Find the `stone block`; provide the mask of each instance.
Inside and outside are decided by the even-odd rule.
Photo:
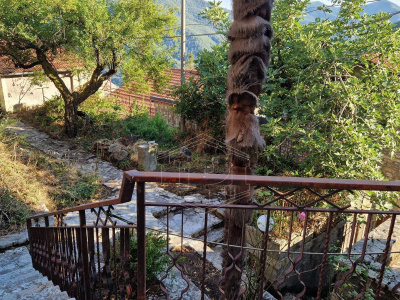
[[[151,172],[156,171],[157,163],[157,149],[158,145],[154,142],[149,142],[149,143],[138,146],[138,169],[141,171],[149,171]]]

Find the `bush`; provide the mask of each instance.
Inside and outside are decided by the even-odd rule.
[[[113,139],[128,134],[138,135],[142,138],[148,140],[154,140],[162,146],[170,147],[176,130],[170,127],[160,114],[156,114],[154,118],[151,119],[146,109],[139,105],[133,105],[131,116],[114,98],[105,98],[97,94],[92,96],[79,107],[80,115],[78,118],[78,135],[75,141],[83,146],[87,150],[91,149],[93,142],[98,139]],[[58,136],[62,134],[63,128],[64,108],[62,98],[56,98],[46,101],[43,106],[37,107],[32,110],[28,110],[20,114],[22,120],[34,124],[34,126],[47,132],[54,136]]]
[[[176,112],[186,119],[193,122],[198,125],[200,130],[207,132],[215,138],[221,141],[224,137],[224,120],[226,112],[225,93],[226,95],[226,79],[229,67],[227,58],[228,48],[228,44],[224,43],[221,45],[216,45],[210,50],[206,50],[200,51],[196,60],[196,69],[197,77],[192,77],[181,85],[183,86],[178,86],[173,89],[173,95],[179,99],[176,104]]]
[[[125,120],[124,125],[125,129],[124,134],[131,134],[138,135],[146,140],[153,140],[162,145],[163,146],[171,146],[172,142],[176,129],[170,127],[160,114],[157,113],[154,118],[150,118],[148,114],[141,113],[128,118]]]
[[[156,283],[159,275],[163,273],[170,262],[170,259],[166,252],[167,241],[165,237],[159,233],[154,231],[148,231],[146,235],[146,284],[150,285]],[[136,285],[137,271],[137,248],[138,250],[137,236],[132,234],[130,241],[129,273],[132,282],[132,286],[135,287]],[[120,243],[119,239],[116,248],[119,255]]]

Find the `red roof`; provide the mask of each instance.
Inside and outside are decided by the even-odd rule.
[[[172,68],[171,71],[171,78],[169,82],[162,92],[157,92],[151,85],[151,89],[149,93],[136,93],[125,86],[123,86],[109,94],[110,97],[117,97],[124,106],[131,107],[132,103],[136,103],[140,106],[143,102],[149,109],[149,112],[152,117],[154,114],[154,102],[163,102],[172,105],[175,100],[171,95],[172,87],[181,85],[181,69]],[[197,77],[196,72],[191,70],[185,70],[185,76],[186,80],[192,77]]]
[[[29,72],[42,70],[42,67],[39,65],[29,69],[17,68],[9,58],[3,55],[0,59],[0,75],[18,73],[25,73]],[[55,66],[56,70],[70,70],[78,67],[82,67],[82,63],[81,63],[76,59],[64,55],[61,57],[56,57],[51,60],[52,65]]]

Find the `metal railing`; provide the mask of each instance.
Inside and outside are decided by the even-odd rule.
[[[253,299],[261,299],[266,290],[281,300],[285,292],[295,293],[298,298],[314,297],[322,300],[329,296],[338,299],[359,299],[367,295],[380,299],[400,299],[400,274],[387,266],[400,251],[400,222],[399,211],[358,210],[342,204],[343,196],[359,191],[400,192],[400,182],[373,181],[251,176],[215,174],[166,173],[128,171],[124,177],[119,198],[81,206],[71,209],[34,216],[27,219],[28,232],[33,266],[71,296],[80,299],[146,299],[146,207],[166,207],[164,228],[157,228],[166,234],[165,252],[170,258],[170,264],[159,276],[161,289],[167,299],[191,299],[188,292],[192,284],[191,272],[182,267],[185,240],[191,239],[203,241],[203,249],[197,251],[200,256],[201,266],[197,287],[200,292],[199,298],[206,299],[209,292],[207,277],[208,272],[207,261],[210,255],[210,246],[222,245],[227,254],[224,259],[231,262],[223,268],[219,276],[218,293],[224,294],[222,287],[232,269],[237,270],[242,282],[241,298],[250,299],[249,293],[253,288]],[[245,185],[258,188],[262,187],[268,194],[263,202],[246,205],[223,203],[216,204],[194,203],[159,203],[145,200],[145,182],[197,184],[204,185]],[[225,236],[237,234],[237,242],[229,244],[208,240],[209,223],[214,210],[223,210]],[[112,213],[114,205],[131,201],[135,184],[137,188],[136,206],[137,224],[125,223],[124,216],[117,216]],[[195,209],[204,234],[200,238],[185,234],[184,214]],[[275,220],[275,230],[262,232],[247,226],[250,214],[267,214],[267,229],[271,220]],[[173,268],[177,270],[184,283],[179,289],[178,296],[172,296],[170,288],[165,282]],[[131,269],[131,237],[137,239],[136,270]],[[174,234],[180,237],[180,247],[171,250],[170,239]],[[174,215],[180,215],[181,226],[177,229],[170,226]],[[244,257],[256,262],[253,269],[246,268],[242,261]],[[231,230],[238,219],[244,229],[240,234]],[[78,213],[79,221],[71,224],[72,217],[65,217],[67,213]],[[380,232],[374,232],[375,227],[385,229]]]

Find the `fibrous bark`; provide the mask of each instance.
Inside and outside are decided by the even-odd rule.
[[[271,46],[270,40],[274,34],[270,22],[273,0],[233,0],[233,10],[234,20],[228,32],[228,39],[231,43],[228,58],[231,64],[227,80],[228,89],[227,96],[228,114],[226,124],[226,141],[229,152],[229,167],[231,174],[244,175],[253,175],[258,153],[265,147],[265,143],[260,134],[258,120],[254,113],[258,103],[258,97],[266,78],[266,68],[269,63]],[[224,229],[225,243],[229,245],[224,247],[222,255],[224,268],[220,288],[222,293],[220,299],[240,299],[243,291],[240,291],[242,271],[244,267],[244,255],[242,246],[245,246],[245,226],[252,212],[248,210],[226,210]],[[242,204],[248,204],[252,201],[254,188],[244,182],[240,186],[227,186],[227,203]]]

